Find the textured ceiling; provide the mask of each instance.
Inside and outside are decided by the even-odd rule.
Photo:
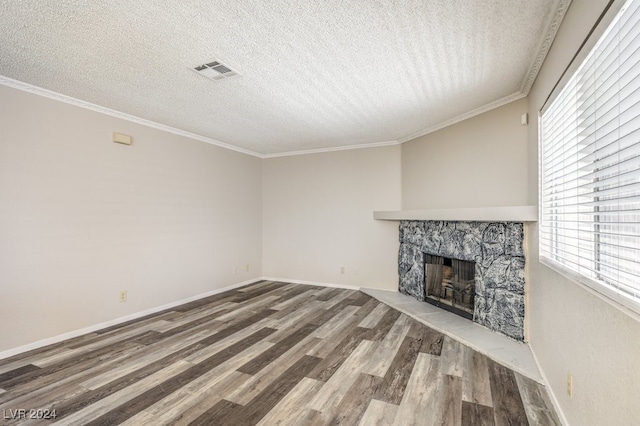
[[[403,1],[339,0],[312,2],[289,0],[139,1],[117,0],[102,2],[82,0],[1,0],[0,5],[0,75],[90,103],[172,127],[262,155],[404,141],[526,95],[570,0],[407,0]],[[219,59],[242,75],[214,83],[187,68]]]

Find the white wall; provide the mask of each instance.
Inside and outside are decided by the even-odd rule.
[[[640,368],[638,361],[640,354],[640,325],[638,321],[579,285],[538,262],[538,228],[531,225],[529,252],[530,279],[529,292],[529,333],[530,343],[552,390],[569,424],[578,426],[597,425],[637,425],[640,417]],[[531,201],[536,202],[537,184],[537,114],[554,85],[605,6],[607,0],[573,0],[552,47],[529,96],[529,104],[532,120],[529,130],[530,177]],[[573,374],[574,398],[570,399],[567,393],[567,374]]]
[[[384,147],[266,159],[263,165],[263,270],[266,277],[397,290],[398,222],[375,221],[372,214],[374,210],[398,210],[400,206],[400,146]]]
[[[0,86],[0,296],[3,305],[0,311],[0,352],[64,333],[90,326],[261,276],[261,160],[207,144],[6,87]],[[134,144],[130,146],[111,143],[113,131],[133,135]],[[128,290],[128,302],[119,304],[120,290]],[[248,262],[251,272],[244,272]]]
[[[526,99],[522,99],[406,143],[402,145],[402,209],[509,206],[526,205],[528,201],[527,144],[527,127],[521,125],[521,116],[528,108]]]

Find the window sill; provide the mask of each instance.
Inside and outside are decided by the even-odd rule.
[[[605,286],[580,274],[565,267],[561,264],[545,257],[540,253],[539,260],[540,263],[571,281],[574,282],[587,291],[598,298],[627,315],[640,322],[640,303],[610,290]]]

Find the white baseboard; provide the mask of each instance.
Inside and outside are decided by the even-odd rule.
[[[286,278],[262,277],[262,280],[281,282],[288,283],[297,284],[318,286],[325,287],[338,288],[354,290],[358,290],[362,287],[339,284],[319,282],[310,281],[302,280],[298,280]]]
[[[528,344],[539,371],[542,377],[547,391],[553,405],[560,420],[563,425],[569,425],[569,424],[566,418],[554,393],[549,385],[549,381],[545,374],[543,369],[541,366],[535,351],[530,342]]]
[[[66,340],[132,320],[200,299],[227,291],[263,280],[263,278],[255,278],[250,280],[238,283],[222,288],[214,290],[160,306],[104,322],[41,340],[25,345],[0,352],[0,360],[12,356]]]
[[[310,281],[286,279],[282,278],[261,277],[256,278],[204,293],[139,312],[69,332],[41,340],[25,345],[0,352],[0,360],[6,358],[22,353],[83,335],[139,318],[197,300],[260,281],[264,280],[298,284],[358,290],[360,287],[328,283],[323,283]]]

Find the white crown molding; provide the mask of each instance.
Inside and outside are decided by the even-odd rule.
[[[385,141],[383,142],[379,142],[355,145],[342,146],[338,147],[325,148],[305,150],[284,152],[280,153],[272,154],[265,154],[260,157],[262,158],[274,158],[288,156],[293,156],[311,154],[325,153],[339,151],[380,147],[398,145],[402,143],[399,141]]]
[[[520,91],[527,96],[537,76],[548,53],[562,21],[571,3],[571,0],[558,0],[554,13],[551,16],[546,28],[546,33],[543,33],[537,48],[538,53],[531,65],[524,81],[521,87]]]
[[[262,154],[200,135],[105,107],[81,100],[46,89],[0,75],[0,84],[6,86],[62,102],[93,111],[178,135],[262,159],[311,154],[397,145],[420,137],[460,122],[527,96],[535,80],[550,49],[562,21],[571,3],[571,0],[557,0],[555,8],[538,43],[537,54],[530,66],[519,91],[513,94],[448,120],[439,123],[405,137],[398,140],[325,148],[283,152],[272,154]]]
[[[210,144],[223,148],[238,152],[263,159],[285,156],[290,156],[357,149],[370,148],[385,146],[398,145],[400,141],[390,141],[317,149],[294,151],[272,154],[262,154],[232,145],[213,139],[152,121],[78,99],[23,82],[0,75],[0,84],[9,87],[65,103],[96,112],[142,125]]]
[[[400,144],[436,131],[512,102],[527,96],[537,76],[548,53],[562,21],[570,5],[572,0],[558,0],[555,9],[546,27],[548,29],[542,35],[537,48],[538,53],[530,66],[523,82],[521,88],[518,92],[451,119],[437,124],[421,131],[408,136],[399,140]]]
[[[398,140],[325,148],[285,152],[273,154],[261,154],[209,138],[162,124],[94,104],[0,75],[0,84],[9,87],[96,112],[135,123],[217,146],[226,149],[263,159],[311,154],[380,147],[398,145],[476,116],[514,101],[526,96],[522,93],[516,93],[481,107]]]
[[[51,99],[103,114],[145,126],[210,144],[227,149],[263,159],[263,155],[249,150],[232,145],[210,138],[135,116],[98,105],[78,99],[36,86],[0,75],[0,84],[9,87]]]
[[[545,59],[561,23],[572,0],[557,0],[556,8],[549,21],[546,32],[542,36],[538,45],[538,53],[532,63],[524,80],[520,91],[448,120],[439,123],[400,139],[389,141],[335,147],[283,152],[272,154],[262,154],[186,131],[97,105],[6,77],[0,75],[0,84],[35,94],[132,122],[214,145],[223,148],[263,159],[340,151],[398,145],[420,137],[476,116],[527,96]]]
[[[476,109],[440,123],[408,136],[400,139],[398,142],[403,143],[407,142],[436,131],[460,122],[510,103],[527,96],[523,93],[517,92],[513,94],[490,103]]]

